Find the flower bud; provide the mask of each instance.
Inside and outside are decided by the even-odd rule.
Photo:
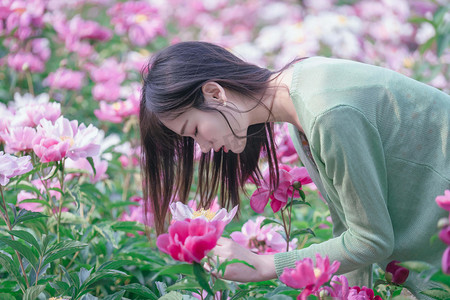
[[[398,266],[399,261],[393,260],[387,265],[386,270],[385,277],[387,281],[392,283],[401,285],[405,282],[409,274],[409,270],[406,268],[399,265]]]

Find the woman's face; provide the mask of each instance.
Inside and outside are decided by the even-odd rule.
[[[211,149],[217,152],[222,148],[226,152],[231,151],[235,153],[240,153],[244,150],[246,143],[246,138],[240,138],[235,136],[230,128],[231,127],[237,136],[246,136],[248,125],[246,125],[245,118],[243,114],[234,111],[224,106],[219,106],[218,109],[225,115],[231,125],[229,127],[224,117],[218,111],[203,111],[193,108],[187,110],[176,118],[171,120],[167,119],[161,119],[161,122],[169,129],[182,136],[192,137],[199,145],[203,153],[208,153]]]

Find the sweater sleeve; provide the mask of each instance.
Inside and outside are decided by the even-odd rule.
[[[295,267],[295,261],[308,257],[314,259],[316,253],[329,257],[330,261],[340,261],[340,267],[338,273],[342,274],[358,270],[368,269],[371,264],[385,260],[391,255],[394,247],[394,235],[391,221],[387,206],[387,184],[385,160],[382,143],[377,129],[366,117],[362,112],[350,106],[337,106],[318,116],[312,126],[310,138],[310,146],[326,191],[329,199],[344,223],[347,229],[338,236],[319,244],[314,244],[306,248],[285,253],[275,254],[276,273],[280,276],[285,267]]]

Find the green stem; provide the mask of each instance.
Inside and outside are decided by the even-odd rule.
[[[2,186],[0,184],[0,191],[2,203],[1,204],[5,212],[5,214],[2,213],[2,217],[3,217],[5,222],[11,232],[12,228],[11,223],[8,215],[6,207],[6,203],[4,197]],[[18,251],[16,249],[15,251],[16,255],[17,255],[20,266],[26,283],[27,288],[30,287],[26,273],[23,264],[22,259]],[[14,240],[14,236],[12,235],[10,235],[12,240]],[[21,286],[22,292],[23,290]]]
[[[60,228],[61,222],[62,208],[64,200],[64,169],[65,159],[63,158],[61,162],[61,170],[60,175],[61,175],[59,179],[60,183],[60,188],[62,192],[59,202],[58,212],[57,223],[57,238],[58,244],[60,241]]]
[[[25,74],[27,80],[28,86],[30,92],[34,97],[34,91],[33,84],[31,76],[31,73],[28,71],[26,71]]]

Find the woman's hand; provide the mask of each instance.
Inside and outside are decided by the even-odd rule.
[[[222,277],[222,272],[216,275],[224,279],[241,282],[256,282],[274,279],[277,277],[274,263],[274,255],[259,255],[252,252],[248,249],[243,247],[230,239],[221,237],[218,241],[216,246],[213,250],[213,259],[219,258],[219,262],[222,263],[226,260],[238,259],[246,262],[255,267],[255,269],[241,263],[235,263],[227,265],[224,275]]]

